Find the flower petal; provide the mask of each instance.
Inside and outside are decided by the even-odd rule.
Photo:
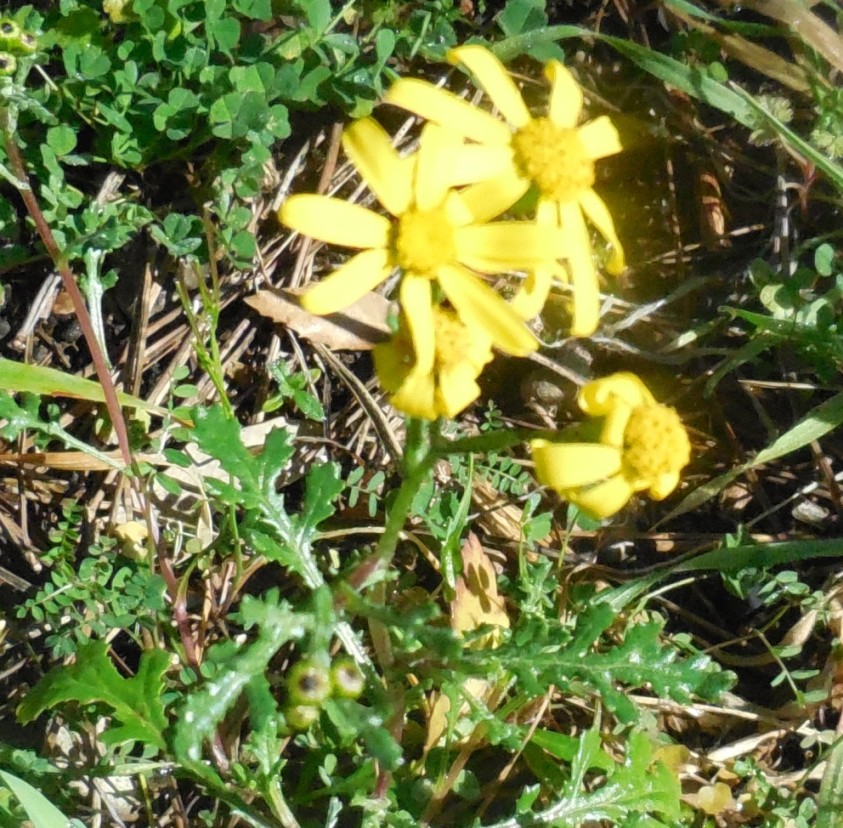
[[[448,60],[453,64],[462,63],[474,76],[476,84],[484,90],[509,124],[517,128],[523,127],[531,120],[531,116],[515,83],[505,67],[491,51],[481,45],[469,45],[452,49],[448,54]]]
[[[557,126],[564,129],[573,128],[579,119],[583,104],[583,94],[581,88],[567,68],[557,60],[551,60],[546,65],[544,71],[546,77],[551,84],[551,88],[548,109],[548,114],[552,122]]]
[[[538,342],[515,311],[493,290],[478,278],[460,267],[442,266],[437,272],[439,283],[446,296],[465,323],[479,327],[489,336],[493,344],[501,350],[514,356],[524,356],[536,350]]]
[[[679,483],[680,473],[678,471],[662,474],[649,486],[649,494],[652,499],[659,501],[664,499],[673,492]]]
[[[436,398],[436,406],[440,413],[446,417],[452,418],[462,411],[480,395],[480,389],[476,381],[477,373],[473,366],[467,362],[463,362],[442,369],[439,374]]]
[[[411,157],[403,158],[399,156],[385,130],[372,118],[364,118],[356,121],[344,131],[342,142],[344,150],[378,200],[392,215],[399,216],[408,209],[411,203],[415,159]]]
[[[384,97],[384,101],[409,111],[427,120],[448,126],[466,137],[484,144],[501,145],[509,145],[511,133],[508,127],[489,113],[473,105],[451,93],[425,81],[413,78],[401,78],[389,88]]]
[[[377,376],[383,389],[389,392],[396,392],[405,381],[412,367],[412,359],[408,359],[408,352],[397,344],[394,338],[387,342],[380,343],[374,347],[372,352]]]
[[[336,198],[311,194],[291,195],[279,209],[279,220],[290,228],[322,241],[353,248],[384,248],[388,244],[392,225],[389,219],[360,206]]]
[[[615,232],[614,224],[606,205],[593,189],[587,189],[580,192],[578,198],[580,206],[588,218],[611,246],[610,258],[606,264],[607,271],[613,275],[618,275],[625,269],[625,258],[623,249]]]
[[[401,387],[390,398],[391,404],[397,409],[411,416],[431,420],[437,419],[439,415],[435,405],[435,386],[433,373],[415,368],[407,376]]]
[[[552,264],[562,252],[559,235],[532,222],[503,221],[459,228],[454,233],[458,261],[481,272],[494,273],[530,269],[538,266]]]
[[[631,408],[655,403],[653,396],[641,380],[635,375],[630,372],[619,372],[588,383],[580,391],[578,397],[578,403],[581,409],[586,413],[593,416],[606,416],[620,402],[624,403]]]
[[[577,204],[565,203],[560,206],[562,229],[566,243],[564,254],[568,261],[572,288],[572,315],[571,336],[590,336],[596,330],[599,320],[599,284],[593,260],[590,239],[580,208]]]
[[[454,167],[454,159],[450,152],[454,146],[454,135],[450,136],[445,128],[436,124],[428,123],[422,129],[418,154],[414,192],[416,205],[419,210],[426,211],[433,210],[441,205],[452,180]]]
[[[301,296],[300,303],[304,309],[319,316],[334,313],[352,304],[384,281],[390,273],[389,254],[385,249],[374,249],[358,253]]]
[[[415,353],[415,370],[425,373],[432,374],[435,358],[435,335],[431,285],[427,278],[408,273],[403,277],[400,287],[400,300]]]
[[[542,310],[545,304],[551,288],[553,276],[557,269],[562,269],[558,264],[551,266],[541,266],[529,272],[522,285],[515,294],[510,302],[511,307],[522,319],[529,320],[537,316]]]
[[[634,493],[634,491],[627,480],[621,475],[616,475],[601,483],[591,487],[567,491],[562,494],[569,502],[578,507],[584,512],[597,519],[604,519],[616,513],[627,503]]]
[[[621,466],[621,452],[616,448],[595,443],[562,443],[539,439],[531,441],[531,446],[537,480],[558,492],[598,483],[619,473]]]
[[[599,116],[599,117],[577,128],[577,135],[590,160],[597,160],[621,152],[622,147],[617,130],[608,116]]]
[[[470,186],[460,192],[460,197],[465,203],[472,214],[474,223],[483,223],[498,216],[518,201],[524,194],[530,186],[529,181],[519,176],[510,163],[510,167],[498,176],[486,181]]]
[[[612,406],[605,416],[600,433],[600,441],[604,444],[621,448],[624,443],[624,435],[632,410],[632,406],[615,396],[612,400]]]

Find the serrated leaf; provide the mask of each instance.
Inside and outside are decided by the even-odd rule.
[[[109,730],[103,739],[113,743],[135,740],[163,749],[165,745],[163,733],[168,723],[161,698],[164,688],[163,676],[169,661],[167,653],[157,649],[142,653],[136,676],[127,679],[120,675],[107,655],[108,643],[103,641],[93,641],[79,647],[74,664],[54,668],[28,694],[18,709],[18,716],[24,722],[31,721],[42,712],[63,702],[102,703],[109,707],[114,718],[120,725]]]
[[[311,468],[306,477],[306,487],[303,508],[298,521],[305,529],[313,531],[324,520],[332,515],[336,511],[332,501],[344,490],[344,484],[339,475],[339,466],[335,463],[325,463]]]
[[[310,617],[292,611],[286,603],[278,601],[277,592],[270,592],[262,600],[245,596],[241,613],[246,621],[260,621],[260,628],[253,642],[238,650],[229,641],[211,650],[209,657],[218,669],[202,689],[192,693],[181,707],[174,729],[173,747],[176,757],[201,778],[215,787],[223,784],[218,774],[202,761],[204,743],[213,739],[217,727],[228,711],[252,681],[264,675],[270,660],[287,641],[300,639],[309,628]],[[253,690],[259,693],[261,684],[255,684]]]

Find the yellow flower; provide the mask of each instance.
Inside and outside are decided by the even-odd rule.
[[[478,146],[466,146],[461,138],[443,128],[428,124],[422,132],[418,153],[401,158],[385,132],[372,118],[356,121],[343,135],[343,148],[377,198],[394,219],[336,198],[317,195],[296,195],[289,198],[278,213],[281,221],[291,228],[324,241],[361,250],[302,297],[302,305],[314,314],[329,314],[346,307],[386,280],[396,266],[403,272],[399,294],[418,363],[430,372],[433,360],[432,284],[434,280],[462,320],[484,331],[501,351],[522,356],[535,350],[538,344],[521,317],[473,271],[496,273],[532,268],[555,259],[559,252],[559,238],[528,222],[479,223],[452,187],[484,179],[497,162],[495,153]]]
[[[394,407],[412,416],[427,419],[442,417],[453,418],[478,397],[480,390],[476,380],[483,368],[492,359],[491,340],[480,328],[463,323],[454,311],[437,306],[432,309],[433,317],[434,361],[432,366],[418,365],[404,315],[400,320],[398,332],[387,342],[374,347],[374,356],[376,371],[384,389],[391,393],[390,401]]]
[[[645,490],[657,501],[666,498],[678,485],[680,471],[690,461],[690,441],[677,413],[673,408],[657,403],[650,392],[638,377],[631,373],[621,372],[587,384],[580,391],[577,402],[586,414],[603,419],[598,443],[554,442],[538,439],[531,443],[537,478],[584,511],[598,518],[608,517],[622,508],[634,493]]]
[[[478,221],[495,217],[514,204],[533,185],[538,192],[537,223],[564,229],[566,242],[564,256],[568,261],[573,289],[573,335],[589,335],[598,327],[599,293],[586,217],[612,246],[607,270],[616,276],[625,268],[624,255],[607,207],[593,189],[595,161],[621,151],[618,133],[606,115],[577,127],[583,104],[582,91],[568,70],[559,61],[548,61],[544,71],[551,85],[547,116],[532,117],[506,67],[487,49],[478,45],[467,45],[450,51],[449,61],[464,64],[501,113],[505,123],[447,91],[419,79],[399,79],[386,93],[385,100],[431,121],[447,125],[466,138],[499,151],[497,174],[461,194]],[[512,304],[526,319],[540,312],[554,276],[567,280],[567,272],[557,264],[547,264],[534,269]]]

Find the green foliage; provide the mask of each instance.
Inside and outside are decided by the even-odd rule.
[[[76,660],[69,666],[57,666],[27,696],[18,709],[19,718],[26,722],[60,703],[71,701],[83,704],[102,703],[121,725],[110,727],[103,737],[106,744],[115,744],[126,741],[138,741],[162,748],[165,744],[164,733],[167,723],[162,696],[164,689],[163,675],[168,666],[169,656],[165,651],[156,649],[142,653],[136,674],[130,678],[123,678],[117,671],[108,657],[108,644],[103,641],[92,641],[77,649]]]

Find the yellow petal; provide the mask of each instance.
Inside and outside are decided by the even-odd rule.
[[[524,270],[554,262],[562,253],[559,236],[532,222],[504,221],[459,228],[454,233],[458,261],[474,269],[488,273],[506,272],[512,270]]]
[[[595,443],[559,443],[539,439],[531,441],[531,446],[537,480],[558,492],[561,492],[597,483],[617,474],[621,467],[621,452],[615,448]]]
[[[570,269],[570,282],[572,286],[572,315],[571,336],[591,336],[598,326],[600,301],[598,279],[592,255],[590,238],[579,205],[567,203],[560,205],[562,228],[565,241],[565,253]]]
[[[415,203],[419,210],[430,211],[442,205],[448,189],[452,186],[455,176],[455,158],[452,153],[456,146],[454,134],[449,134],[445,128],[428,122],[424,127],[421,134],[416,171],[415,190]]]
[[[415,370],[428,374],[432,373],[435,357],[434,320],[432,305],[432,295],[430,281],[426,278],[407,273],[402,279],[400,289],[400,300],[415,353]]]
[[[461,63],[473,74],[476,84],[484,90],[509,124],[517,129],[527,124],[531,118],[530,114],[516,85],[503,64],[485,47],[478,45],[469,45],[453,49],[448,54],[448,60],[454,64]]]
[[[567,68],[558,61],[552,60],[546,64],[544,72],[551,85],[548,109],[548,115],[555,125],[564,129],[573,128],[576,124],[581,112],[583,103],[583,94],[581,88]]]
[[[592,160],[597,160],[621,152],[622,147],[617,130],[608,116],[601,116],[577,128],[577,135],[588,157]]]
[[[538,342],[515,311],[493,290],[472,274],[459,267],[441,266],[437,273],[440,286],[460,317],[466,324],[480,327],[499,349],[514,356],[524,356],[536,350]]]
[[[461,143],[450,148],[452,168],[450,186],[460,186],[495,179],[504,174],[509,174],[512,169],[512,151],[508,146],[471,144]]]
[[[364,251],[355,255],[344,264],[301,296],[300,303],[305,310],[318,315],[331,314],[351,305],[386,279],[391,269],[388,252],[382,249]]]
[[[480,395],[480,389],[476,381],[477,373],[473,366],[465,361],[456,365],[444,368],[440,372],[438,380],[437,399],[437,408],[444,416],[452,418],[462,411]]]
[[[607,271],[614,276],[619,274],[625,269],[625,258],[623,249],[615,232],[614,224],[610,214],[603,200],[591,188],[581,191],[578,198],[580,206],[588,218],[611,246],[610,258],[606,264]]]
[[[370,118],[364,118],[354,122],[343,134],[342,142],[345,152],[383,207],[396,217],[407,210],[411,204],[413,176],[415,159],[411,157],[402,158],[393,147],[389,136],[377,122]]]
[[[432,373],[417,369],[413,369],[406,378],[400,389],[390,397],[391,404],[397,409],[411,416],[431,420],[437,419],[439,414],[435,406],[435,385]]]
[[[522,197],[529,187],[529,181],[519,176],[510,163],[510,167],[498,176],[487,181],[470,186],[460,192],[460,196],[472,214],[474,223],[483,223],[498,216],[514,204]]]
[[[510,304],[517,314],[526,320],[533,319],[541,312],[545,304],[551,288],[553,276],[559,266],[544,266],[534,269],[528,274],[522,285],[513,297]]]
[[[659,476],[649,487],[649,494],[651,498],[658,501],[662,500],[672,493],[678,485],[680,477],[679,472],[670,472]]]
[[[507,145],[511,138],[511,132],[507,126],[490,114],[449,92],[422,80],[411,78],[400,78],[389,89],[384,97],[384,101],[405,109],[427,120],[448,126],[466,137],[484,144]]]
[[[326,242],[353,248],[385,248],[389,242],[392,225],[389,219],[360,206],[335,198],[311,194],[291,195],[279,209],[279,218],[282,223],[301,233]]]
[[[601,483],[589,488],[571,490],[563,493],[563,496],[590,516],[599,519],[604,519],[618,512],[628,501],[635,492],[622,475],[616,475]]]
[[[629,372],[620,372],[588,383],[580,391],[578,397],[578,403],[581,409],[586,413],[593,416],[606,416],[621,401],[631,408],[655,403],[653,396],[641,380],[635,375]]]
[[[604,444],[621,448],[624,443],[624,434],[633,408],[618,397],[613,397],[611,403],[611,409],[606,413],[600,435],[600,441]]]

